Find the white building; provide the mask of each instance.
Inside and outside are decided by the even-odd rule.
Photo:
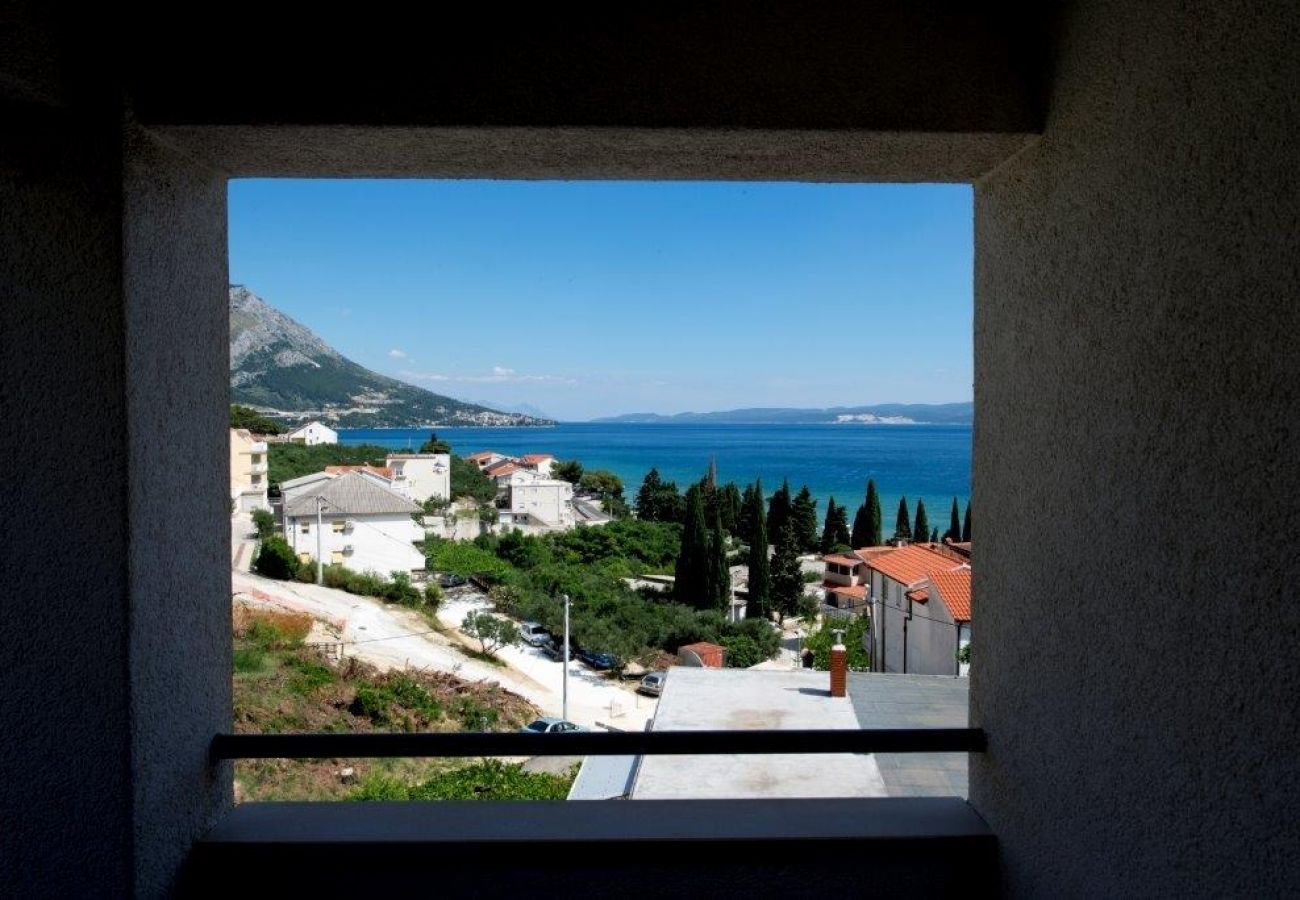
[[[386,467],[391,470],[393,488],[418,503],[422,503],[432,498],[450,499],[450,473],[451,467],[449,454],[389,454],[386,459]]]
[[[424,570],[425,558],[413,543],[424,539],[424,529],[411,516],[421,510],[412,500],[384,487],[363,473],[349,473],[297,486],[285,501],[286,536],[299,558],[320,558],[327,564],[340,564],[357,571],[373,571],[385,576],[394,571]],[[321,508],[319,529],[317,515],[318,503]]]
[[[338,444],[338,435],[336,431],[318,421],[312,421],[290,432],[285,438],[285,442],[302,443],[307,445],[330,444]]]
[[[555,459],[553,455],[549,454],[526,454],[518,460],[522,466],[536,473],[543,478],[550,478],[552,470]]]
[[[573,506],[573,485],[566,481],[544,479],[510,485],[508,491],[507,506],[500,511],[499,522],[504,528],[516,527],[527,533],[562,530],[574,527],[575,521]]]
[[[870,613],[872,618],[873,668],[879,672],[949,676],[966,675],[969,667],[958,662],[957,653],[971,641],[971,598],[972,572],[968,562],[949,548],[934,544],[914,544],[869,557],[864,563],[869,574]]]
[[[236,511],[250,512],[256,509],[270,509],[267,494],[268,449],[266,443],[253,437],[247,429],[230,429],[230,495]]]
[[[467,461],[477,466],[481,471],[485,471],[491,467],[510,459],[508,456],[491,450],[472,453],[465,457]]]

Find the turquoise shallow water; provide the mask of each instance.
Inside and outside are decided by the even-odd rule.
[[[562,459],[579,458],[587,468],[607,468],[622,477],[629,502],[652,465],[665,477],[683,486],[704,476],[711,456],[716,456],[720,481],[735,480],[741,487],[760,476],[768,494],[787,476],[794,490],[806,483],[817,499],[820,517],[830,496],[850,508],[850,518],[863,496],[867,478],[874,477],[881,495],[885,531],[892,530],[899,495],[906,495],[914,512],[917,496],[924,498],[930,525],[946,530],[952,497],[957,496],[963,512],[970,493],[972,427],[940,425],[743,425],[567,423],[548,428],[449,428],[436,430],[461,455],[488,448],[513,455],[546,451]],[[416,449],[428,436],[428,429],[353,429],[339,431],[344,444],[372,443],[394,449]]]

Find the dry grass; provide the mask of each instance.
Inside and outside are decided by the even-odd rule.
[[[237,638],[245,637],[256,622],[273,628],[291,642],[301,643],[312,629],[313,619],[308,614],[268,608],[253,608],[238,602],[233,607],[233,630]]]

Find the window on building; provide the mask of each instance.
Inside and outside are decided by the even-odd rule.
[[[340,550],[331,551],[331,565],[342,565],[344,561],[344,553]]]
[[[300,534],[310,534],[310,523],[307,521],[302,521],[300,524]]]
[[[345,522],[342,520],[336,520],[332,522],[332,531],[336,534],[340,534],[344,532],[345,528]]]

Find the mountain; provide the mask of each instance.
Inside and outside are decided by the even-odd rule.
[[[230,324],[231,402],[248,405],[277,418],[294,421],[320,417],[339,427],[543,426],[555,423],[542,417],[503,412],[443,396],[371,371],[341,355],[309,329],[265,303],[262,299],[241,285],[230,286]]]
[[[941,404],[902,404],[896,403],[820,409],[788,408],[751,408],[701,413],[690,412],[667,415],[651,413],[633,413],[595,419],[591,421],[602,423],[653,424],[671,423],[732,424],[971,424],[973,420],[973,402]]]

